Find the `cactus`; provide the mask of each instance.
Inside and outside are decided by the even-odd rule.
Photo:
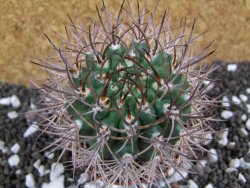
[[[212,82],[208,74],[213,70],[212,66],[198,66],[197,64],[206,61],[215,51],[208,51],[210,44],[194,56],[196,38],[193,34],[195,20],[188,36],[185,32],[186,22],[182,21],[178,27],[171,29],[166,11],[165,11],[159,25],[155,25],[156,10],[151,13],[147,12],[145,5],[142,9],[137,1],[137,14],[133,13],[131,6],[127,0],[127,8],[123,2],[116,16],[112,16],[103,2],[104,15],[97,9],[98,21],[90,19],[90,25],[84,26],[80,20],[78,25],[70,17],[70,24],[66,25],[67,38],[60,35],[61,44],[57,46],[45,35],[51,44],[55,53],[52,57],[34,62],[44,67],[50,76],[40,89],[44,97],[43,103],[45,115],[39,114],[45,120],[40,123],[44,131],[54,135],[56,139],[50,146],[55,146],[55,149],[62,149],[62,154],[68,149],[72,154],[72,164],[75,169],[82,169],[94,180],[101,179],[106,186],[116,184],[128,187],[132,185],[140,187],[145,183],[149,188],[157,184],[158,180],[167,180],[171,171],[192,170],[184,168],[187,164],[192,166],[194,161],[199,161],[194,150],[206,150],[199,144],[204,140],[209,128],[208,123],[212,118],[208,113],[215,101],[208,98],[206,94],[210,84],[204,86],[204,81]]]

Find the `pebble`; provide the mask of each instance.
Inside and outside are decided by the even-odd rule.
[[[230,167],[237,168],[240,166],[240,160],[236,158],[237,159],[232,159],[229,164]]]
[[[42,188],[65,188],[64,183],[64,175],[63,175],[59,177],[53,181],[52,181],[48,183],[43,183],[41,187]]]
[[[0,141],[0,150],[6,149],[5,148],[5,142],[1,140]]]
[[[111,188],[124,188],[124,186],[122,185],[111,185],[107,187]],[[161,187],[160,185],[159,188]]]
[[[231,118],[233,116],[233,112],[232,112],[228,110],[224,110],[223,112],[222,110],[221,117],[227,120]]]
[[[222,131],[221,132],[219,135],[219,138],[218,143],[222,146],[226,146],[228,143],[228,134],[229,130],[230,129],[226,128]]]
[[[222,101],[222,106],[226,108],[230,107],[230,103],[228,97],[227,96],[223,96]]]
[[[247,88],[246,91],[249,95],[250,93],[250,88]]]
[[[20,148],[20,145],[17,143],[13,145],[10,150],[11,150],[11,152],[15,153],[15,154],[19,152]]]
[[[206,185],[205,188],[213,188],[214,187],[213,184],[210,183]]]
[[[233,167],[228,167],[230,168],[226,168],[225,172],[229,174],[233,173],[234,172],[238,173],[238,170],[237,169]]]
[[[184,171],[178,171],[180,172],[175,172],[169,179],[170,182],[177,182],[181,180],[182,180],[188,176],[188,173]]]
[[[188,180],[188,184],[187,182],[188,188],[198,188],[198,185],[192,180]]]
[[[200,160],[200,161],[196,163],[196,167],[198,172],[201,173],[205,172],[204,171],[204,169],[207,163],[207,160]]]
[[[240,94],[239,96],[241,100],[241,101],[246,102],[247,102],[248,98],[249,97],[243,94]]]
[[[33,165],[36,169],[39,168],[40,164],[41,164],[41,160],[40,159],[36,160],[36,161]]]
[[[99,180],[95,180],[97,181],[94,181],[84,184],[84,188],[96,188],[99,187],[97,188],[101,187],[100,188],[104,186],[104,182],[103,182]]]
[[[247,119],[247,115],[245,114],[244,113],[241,117],[242,122],[243,121],[246,121]]]
[[[9,97],[5,97],[7,98],[1,98],[0,101],[0,105],[2,105],[7,106],[11,104],[11,98]]]
[[[243,137],[249,136],[248,135],[248,133],[246,129],[244,128],[240,128],[239,130],[239,134]]]
[[[232,96],[232,101],[236,104],[240,104],[241,103],[240,99],[236,96]]]
[[[37,109],[37,106],[32,102],[31,101],[30,106],[31,110],[33,110]]]
[[[165,181],[163,180],[159,180],[158,183],[159,188],[165,188],[167,185]],[[147,188],[147,187],[148,186],[144,187]]]
[[[88,180],[89,182],[90,176],[86,173],[81,173],[79,178],[77,182],[78,186],[79,185],[86,183]]]
[[[12,156],[8,158],[8,162],[10,166],[18,166],[18,165],[20,161],[20,159],[18,155],[16,154],[14,155],[12,155]]]
[[[63,164],[59,163],[53,163],[51,166],[50,176],[50,180],[52,181],[56,179],[63,174],[64,170],[64,168]]]
[[[248,114],[249,112],[250,114],[250,104],[246,104]]]
[[[218,160],[218,155],[216,150],[212,148],[212,149],[209,150],[208,155],[208,161],[211,163],[217,162]]]
[[[25,138],[33,134],[39,130],[39,128],[37,124],[36,123],[32,123],[34,124],[31,124],[25,132],[24,131],[23,137],[25,137]]]
[[[46,152],[45,151],[45,156],[49,159],[53,159],[54,157],[54,153]]]
[[[246,123],[246,127],[250,132],[250,118],[249,118]]]
[[[17,175],[21,174],[22,171],[19,169],[15,171],[16,176]]]
[[[204,135],[204,141],[202,143],[203,146],[209,145],[212,141],[213,137],[211,133],[208,133]]]
[[[169,169],[168,167],[167,174],[169,177],[172,176],[175,172],[174,168],[172,167],[170,167]]]
[[[40,176],[43,176],[51,172],[50,171],[49,169],[46,170],[44,165],[40,165],[37,169],[39,173]]]
[[[11,100],[11,104],[13,108],[19,108],[21,105],[21,103],[19,99],[16,95],[12,95],[10,99]]]
[[[245,158],[240,158],[240,167],[244,169],[250,169],[250,162],[247,162],[243,159]]]
[[[15,119],[19,116],[18,115],[16,111],[11,111],[7,113],[8,118],[11,119]]]
[[[235,64],[231,64],[227,65],[227,71],[230,72],[235,72],[237,69],[237,65]]]
[[[36,185],[33,174],[27,174],[25,177],[25,185],[29,188],[36,188]]]
[[[236,144],[235,142],[229,142],[227,146],[229,149],[234,149]]]
[[[246,180],[243,174],[241,173],[239,173],[238,178],[238,180],[244,183],[246,183]]]

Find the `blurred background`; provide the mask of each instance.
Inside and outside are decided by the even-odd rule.
[[[67,12],[75,19],[78,13],[85,22],[89,16],[97,19],[96,8],[96,3],[100,8],[102,5],[101,0],[42,0],[0,0],[0,82],[5,82],[25,85],[29,85],[31,79],[38,79],[42,74],[37,67],[30,63],[33,55],[40,57],[45,57],[49,44],[44,35],[46,32],[53,40],[54,30],[65,35],[64,24],[69,22]],[[201,39],[207,41],[215,40],[214,46],[218,51],[217,60],[221,60],[227,62],[242,62],[250,59],[250,0],[194,0],[190,1],[182,0],[161,0],[159,10],[162,14],[165,9],[169,9],[173,25],[178,24],[182,18],[187,18],[187,22],[190,26],[193,21],[196,17],[197,22],[195,32],[199,34],[205,31],[209,31]],[[111,12],[117,13],[121,4],[122,0],[105,0],[106,5]],[[157,0],[147,0],[148,9],[152,10],[155,6]],[[136,1],[132,0],[130,3],[136,7]],[[158,16],[159,20],[162,17]]]

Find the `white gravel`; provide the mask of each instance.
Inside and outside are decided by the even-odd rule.
[[[0,151],[2,151],[2,153],[5,153],[9,151],[8,147],[5,146],[5,142],[1,140],[0,141]]]
[[[109,47],[113,50],[117,50],[121,47],[120,44],[113,44]]]
[[[50,174],[50,182],[48,183],[44,183],[42,184],[42,188],[64,188],[64,174],[63,176],[64,170],[64,166],[60,163],[54,163],[51,165]],[[40,161],[37,161],[36,164],[36,166],[42,166],[44,165],[40,165]]]
[[[4,97],[6,98],[1,98],[0,101],[0,105],[2,105],[7,106],[11,104],[11,98],[9,97]]]
[[[250,132],[250,118],[249,118],[246,123],[246,127]]]
[[[234,149],[236,144],[235,142],[229,142],[227,145],[228,148],[230,149]]]
[[[198,171],[200,173],[204,173],[204,169],[208,161],[206,160],[202,160],[196,163],[197,172]]]
[[[3,150],[5,147],[5,142],[1,140],[0,141],[0,150]]]
[[[204,135],[204,137],[205,141],[201,143],[203,144],[202,145],[206,146],[207,145],[211,143],[213,138],[212,134],[210,133],[208,133]]]
[[[210,183],[206,185],[205,188],[214,188],[213,184]]]
[[[18,115],[16,111],[11,111],[7,113],[8,118],[11,119],[15,119],[19,116]]]
[[[29,188],[36,188],[36,185],[33,174],[27,174],[25,177],[25,185]]]
[[[238,174],[238,170],[236,168],[230,167],[226,169],[225,172],[229,174],[233,172],[237,172]]]
[[[242,114],[241,116],[241,120],[244,121],[248,120],[247,119],[247,115],[246,114]]]
[[[25,136],[25,138],[33,134],[39,130],[39,128],[37,124],[35,123],[37,122],[35,122],[31,124],[28,128],[23,135],[24,138]]]
[[[233,114],[234,115],[232,111],[227,110],[223,110],[225,111],[222,111],[221,116],[222,118],[227,120],[231,118],[232,116],[233,118]]]
[[[84,187],[85,188],[96,188],[99,187],[97,188],[102,187],[104,186],[104,183],[102,181],[98,180],[96,181],[90,182],[85,184]]]
[[[21,174],[22,171],[19,169],[15,171],[16,176],[17,175]]]
[[[245,158],[240,158],[240,167],[244,169],[250,169],[250,162],[247,162],[243,159]]]
[[[40,165],[37,169],[39,173],[40,176],[43,176],[51,172],[50,171],[49,169],[46,170],[44,165]]]
[[[231,64],[227,65],[227,71],[230,72],[235,72],[237,69],[237,65],[235,64]]]
[[[227,96],[223,96],[222,101],[222,106],[226,108],[230,107],[230,103],[228,97]]]
[[[250,93],[250,88],[247,88],[246,91],[249,95]]]
[[[50,171],[49,169],[46,170],[44,165],[41,165],[41,161],[39,158],[33,165],[36,170],[38,171],[40,176],[43,176],[51,172]]]
[[[247,102],[248,98],[249,97],[243,94],[240,94],[239,96],[241,100],[241,101],[246,102]]]
[[[59,177],[53,181],[52,181],[48,183],[43,183],[41,187],[42,188],[65,188],[64,183],[64,176],[63,175]]]
[[[11,100],[11,104],[13,108],[19,108],[21,105],[21,103],[19,99],[16,95],[12,95],[10,99]]]
[[[232,96],[232,101],[236,104],[240,104],[241,102],[241,100],[236,96]]]
[[[240,128],[239,130],[239,134],[243,137],[244,137],[248,136],[248,132],[247,132],[246,128]]]
[[[191,188],[199,188],[197,184],[192,180],[191,179],[187,181],[189,182],[187,184],[188,186],[186,187]]]
[[[20,145],[17,143],[16,143],[11,147],[10,151],[11,149],[11,152],[15,153],[15,154],[19,152],[20,148]]]
[[[246,180],[243,174],[241,173],[239,173],[238,178],[238,180],[244,182],[242,183],[246,183]]]
[[[211,163],[217,162],[218,161],[218,157],[217,152],[216,150],[212,148],[212,149],[209,150],[208,155],[208,161]]]
[[[33,165],[36,169],[40,166],[41,162],[41,160],[39,159],[37,160],[36,161]]]
[[[233,168],[237,168],[240,167],[240,160],[236,158],[237,159],[232,159],[229,164],[229,166]]]
[[[50,176],[50,180],[52,181],[56,179],[63,174],[64,170],[64,168],[63,164],[59,163],[53,163],[51,167]]]
[[[54,153],[46,152],[45,151],[45,156],[49,159],[53,159],[54,157]]]
[[[10,166],[18,166],[18,165],[20,161],[20,159],[18,155],[16,154],[14,155],[12,155],[12,156],[8,158],[8,162]]]
[[[31,101],[30,106],[31,110],[33,110],[37,109],[37,106],[32,102]]]
[[[82,173],[79,178],[77,182],[78,185],[86,183],[88,180],[89,182],[90,176],[86,173]]]
[[[250,112],[250,104],[246,104],[246,105],[248,112],[249,114]]]
[[[228,134],[229,130],[230,129],[226,128],[219,134],[219,138],[218,143],[223,146],[226,146],[228,143]]]
[[[171,182],[177,182],[183,180],[184,177],[185,179],[188,175],[188,173],[184,171],[180,171],[178,172],[174,172],[174,173],[168,180]]]

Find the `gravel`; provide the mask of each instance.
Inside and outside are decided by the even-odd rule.
[[[52,188],[69,187],[77,184],[77,181],[80,176],[81,172],[76,171],[74,180],[73,178],[73,174],[69,167],[62,167],[65,169],[63,175],[59,176],[55,181],[50,181],[50,175],[52,164],[56,162],[60,154],[59,152],[51,153],[41,151],[48,143],[51,138],[45,134],[41,134],[41,135],[35,122],[27,122],[24,113],[31,108],[35,109],[38,96],[36,92],[23,86],[0,83],[0,173],[0,188],[26,188],[24,187],[35,188]],[[61,161],[70,161],[70,155],[66,152]],[[39,163],[35,163],[39,160]]]
[[[66,152],[63,156],[61,161],[57,162],[60,152],[51,153],[44,151],[40,152],[48,144],[51,137],[45,134],[40,134],[34,118],[27,121],[23,113],[30,109],[36,109],[38,95],[34,90],[28,89],[22,86],[0,83],[0,183],[0,188],[26,187],[31,188],[39,187],[46,188],[76,188],[77,184],[86,184],[80,187],[92,187],[97,184],[86,183],[89,179],[89,177],[84,176],[82,171],[79,170],[75,172],[75,178],[73,178],[73,173],[67,162],[71,160],[70,154]],[[227,187],[232,188],[248,188],[250,184],[250,82],[250,63],[232,64],[217,63],[222,66],[213,74],[221,79],[209,94],[211,96],[217,96],[223,93],[221,108],[217,110],[215,118],[219,118],[223,121],[214,122],[213,127],[217,131],[217,134],[208,135],[210,141],[203,144],[204,147],[212,153],[203,156],[202,162],[195,164],[198,174],[182,174],[188,178],[179,182],[179,186],[184,188],[214,188],[212,187],[221,188]],[[182,179],[177,176],[172,178]]]
[[[231,188],[249,188],[250,182],[250,131],[249,127],[250,121],[250,78],[250,64],[246,62],[245,63],[237,64],[237,66],[224,64],[219,62],[218,64],[221,65],[214,75],[219,75],[220,81],[216,84],[214,89],[210,92],[209,96],[217,96],[221,93],[225,93],[222,99],[222,108],[218,109],[217,116],[214,118],[220,118],[224,121],[215,122],[213,127],[218,133],[213,135],[213,139],[211,143],[205,146],[206,149],[211,150],[211,149],[216,151],[218,156],[218,161],[214,162],[212,159],[211,163],[208,159],[211,154],[209,154],[203,157],[208,160],[203,173],[189,175],[187,179],[192,179],[200,188],[207,187],[205,188],[211,187],[222,188],[226,187]],[[179,183],[187,186],[186,180]],[[225,130],[228,130],[226,134]]]

